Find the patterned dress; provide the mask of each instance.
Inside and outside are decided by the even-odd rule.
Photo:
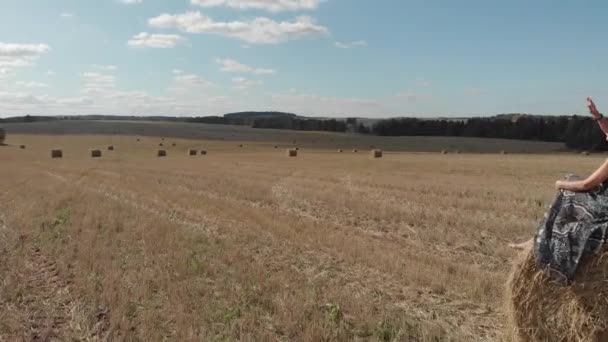
[[[568,284],[574,280],[578,265],[586,258],[598,253],[604,245],[608,228],[608,182],[605,183],[588,192],[574,192],[566,190],[559,190],[555,200],[539,225],[534,244],[534,250],[537,263],[542,268],[555,280],[561,283]],[[577,176],[569,175],[566,180],[578,180]]]

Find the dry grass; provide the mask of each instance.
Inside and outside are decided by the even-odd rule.
[[[508,159],[496,154],[389,153],[381,163],[370,163],[366,154],[336,154],[337,145],[327,150],[310,150],[289,162],[272,148],[276,143],[244,141],[248,148],[240,150],[234,141],[177,140],[180,146],[191,149],[203,145],[214,152],[203,160],[172,153],[164,163],[153,156],[159,138],[142,138],[138,144],[132,136],[8,136],[29,145],[28,150],[1,148],[0,192],[0,341],[29,340],[53,335],[56,340],[206,341],[221,340],[269,341],[340,341],[363,340],[400,341],[495,341],[504,338],[503,290],[514,254],[505,244],[530,237],[553,194],[552,183],[566,172],[585,174],[601,163],[601,156],[511,154]],[[98,146],[109,141],[121,149],[101,160],[86,159],[86,146]],[[49,161],[46,147],[52,144],[64,149],[66,156],[60,163]]]

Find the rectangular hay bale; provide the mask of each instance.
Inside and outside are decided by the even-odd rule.
[[[190,156],[196,156],[198,153],[198,151],[194,149],[189,149],[187,153],[189,157]]]
[[[158,150],[157,153],[157,157],[166,157],[167,155],[167,154],[166,150]]]
[[[99,158],[103,155],[102,154],[101,150],[95,149],[94,150],[90,150],[90,154],[91,158]]]
[[[62,158],[63,155],[62,150],[58,149],[54,149],[52,150],[51,151],[51,158]]]
[[[373,158],[382,158],[383,154],[382,150],[375,149],[371,151],[370,156]]]
[[[207,151],[205,150],[200,150],[200,155],[207,155]]]
[[[297,157],[298,151],[295,149],[288,149],[287,152],[287,156],[290,157]]]

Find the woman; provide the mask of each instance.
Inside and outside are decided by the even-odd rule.
[[[585,179],[579,179],[572,175],[567,176],[565,180],[559,180],[554,184],[559,193],[540,225],[536,237],[520,244],[510,244],[512,248],[523,249],[533,248],[537,263],[546,270],[554,279],[563,281],[567,283],[572,281],[578,265],[584,257],[598,253],[606,240],[608,229],[608,181],[608,161],[605,161],[598,169]],[[608,138],[608,125],[590,98],[588,98],[588,108]]]

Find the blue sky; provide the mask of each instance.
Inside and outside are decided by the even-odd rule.
[[[350,0],[1,0],[0,11],[0,116],[27,114],[214,115],[243,110],[280,110],[319,116],[366,116],[370,117],[491,115],[499,113],[520,112],[543,114],[585,113],[585,96],[593,96],[600,107],[605,102],[608,108],[608,55],[607,30],[608,1],[583,1],[513,0],[509,1]]]

